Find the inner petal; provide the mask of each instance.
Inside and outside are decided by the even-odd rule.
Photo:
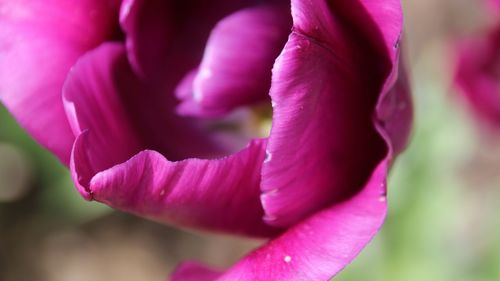
[[[241,10],[228,16],[220,21],[213,30],[208,41],[200,66],[187,74],[177,88],[176,94],[183,101],[178,108],[178,112],[183,115],[202,116],[218,116],[223,115],[237,107],[256,103],[262,101],[269,101],[268,93],[271,81],[271,71],[273,63],[285,44],[291,29],[291,22],[290,9],[288,5],[260,5]]]
[[[232,1],[222,0],[207,1],[193,0],[126,0],[121,3],[120,24],[127,36],[127,54],[132,67],[138,76],[146,80],[161,80],[175,72],[183,74],[198,63],[203,53],[203,47],[213,26],[223,17],[233,12],[253,4],[252,0],[236,0]]]

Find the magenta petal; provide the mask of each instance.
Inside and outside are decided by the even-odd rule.
[[[89,0],[74,1],[52,0],[45,1],[27,0],[8,0],[0,2],[0,99],[12,113],[21,124],[39,142],[57,155],[64,163],[68,163],[71,147],[74,137],[66,120],[61,98],[61,88],[68,72],[81,54],[97,45],[110,36],[115,28],[115,23],[118,13],[115,1]]]
[[[201,103],[195,100],[193,94],[193,82],[197,76],[199,71],[197,68],[185,74],[185,76],[177,86],[176,91],[176,95],[182,102],[177,106],[176,111],[179,115],[186,116],[211,117],[218,117],[224,115],[227,111],[224,107],[214,108],[208,109],[203,107]]]
[[[402,27],[400,1],[338,1],[330,5],[323,1],[292,1],[292,14],[294,18],[294,31],[274,67],[271,94],[274,107],[273,123],[268,148],[268,159],[263,166],[262,199],[268,224],[284,226],[291,225],[325,206],[355,193],[367,179],[374,166],[385,154],[386,146],[383,142],[384,132],[378,133],[379,120],[374,120],[373,115],[378,103],[394,85],[396,77],[398,52],[394,46],[398,43]]]
[[[341,63],[324,47],[317,45],[301,35],[294,33],[276,64],[271,95],[274,105],[273,125],[267,150],[268,158],[263,166],[262,201],[269,223],[275,225],[289,225],[332,202],[341,199],[357,189],[367,178],[373,166],[382,155],[385,148],[372,123],[371,114],[378,92],[377,88],[366,88],[371,81],[359,82],[360,77],[349,75],[357,68],[346,70],[342,68],[349,63]]]
[[[400,60],[400,65],[394,68],[394,75],[397,75],[397,80],[387,92],[383,92],[376,107],[377,116],[376,125],[379,132],[385,139],[392,154],[397,155],[405,149],[408,143],[413,121],[413,108],[411,96],[411,90],[405,66]]]
[[[212,31],[206,47],[203,59],[194,78],[192,73],[188,74],[188,80],[192,79],[192,88],[181,87],[177,95],[186,99],[185,104],[199,103],[202,112],[184,110],[185,106],[181,106],[180,113],[187,114],[193,114],[206,112],[205,115],[213,115],[225,113],[238,106],[249,104],[267,99],[271,81],[271,70],[274,62],[284,45],[291,28],[291,18],[288,6],[266,5],[241,10],[221,20]],[[189,91],[189,96],[186,95],[185,91]]]
[[[210,31],[218,20],[228,14],[249,4],[247,0],[180,1],[154,0],[124,0],[121,7],[120,16],[120,22],[127,38],[127,53],[133,69],[142,79],[157,82],[171,76],[173,72],[183,74],[198,63],[201,58],[204,45]]]
[[[387,210],[385,193],[386,179],[389,162],[389,158],[380,163],[373,173],[362,191],[350,199],[319,212],[290,229],[284,234],[251,253],[240,261],[215,281],[230,281],[234,280],[247,281],[290,280],[328,280],[350,263],[378,231],[384,220]],[[192,280],[192,274],[211,271],[202,267],[195,269],[196,264],[190,263],[185,269],[174,272],[174,281]],[[185,279],[181,273],[186,273]]]
[[[94,50],[81,58],[68,76],[63,89],[64,105],[67,113],[67,117],[75,135],[78,136],[73,148],[71,168],[76,173],[80,191],[85,190],[80,186],[86,186],[94,174],[126,160],[131,156],[142,150],[142,141],[135,131],[130,120],[119,91],[108,74],[115,73],[115,68],[128,66],[122,45],[118,43],[107,43]],[[134,87],[132,75],[126,79],[120,79],[121,86]],[[89,195],[83,193],[84,197],[89,199]]]
[[[346,30],[342,30],[350,25],[351,32],[356,32],[368,37],[372,44],[383,49],[392,60],[396,59],[398,52],[398,46],[402,32],[403,18],[402,10],[400,0],[388,0],[384,1],[370,0],[340,1],[332,1],[316,0],[312,1],[296,0],[292,0],[292,13],[294,20],[294,28],[301,33],[305,33],[314,38],[324,40],[328,45],[333,45],[337,47],[348,47],[349,43],[342,45],[343,37],[334,35],[340,35]],[[336,16],[332,18],[332,12]],[[315,15],[311,17],[311,12]]]
[[[128,55],[132,68],[142,77],[164,74],[162,70],[166,69],[166,61],[168,53],[168,47],[172,40],[172,32],[173,24],[170,15],[172,12],[169,6],[171,1],[159,0],[123,0],[120,13],[120,20],[121,26],[127,35],[127,39],[126,43],[127,47]]]
[[[274,234],[278,231],[266,225],[262,221],[263,212],[259,199],[260,167],[265,155],[265,140],[256,140],[240,152],[225,158],[214,160],[189,159],[184,161],[174,162],[169,161],[160,154],[153,151],[143,151],[124,163],[99,173],[91,179],[88,189],[95,200],[105,203],[115,208],[153,219],[158,221],[192,227],[256,236],[266,236]]]
[[[402,151],[407,145],[411,130],[411,125],[413,121],[413,109],[411,97],[411,91],[405,66],[402,59],[400,61],[403,19],[403,15],[400,0],[381,1],[365,0],[361,0],[360,2],[370,16],[370,18],[378,28],[368,33],[374,42],[378,42],[379,50],[382,54],[386,54],[390,67],[390,72],[383,85],[376,107],[375,124],[379,132],[387,143],[391,153],[395,155]],[[360,23],[362,24],[366,17],[358,12],[357,16]],[[377,41],[377,36],[381,36],[384,39]],[[357,9],[351,9],[351,11],[357,11]]]
[[[361,29],[366,28],[367,31],[373,31],[366,33],[376,45],[380,45],[387,54],[393,64],[397,61],[399,54],[403,23],[403,14],[400,0],[388,0],[384,1],[368,0],[359,0],[357,1],[340,1],[348,4],[339,4],[339,8],[343,7],[347,11],[351,12],[353,18],[357,23],[357,28]],[[358,3],[365,9],[356,9]],[[368,17],[361,11],[365,11],[370,16]],[[380,41],[379,35],[384,39]],[[388,80],[391,84],[395,81]]]
[[[465,101],[481,121],[485,121],[480,125],[486,125],[496,129],[500,128],[500,26],[500,21],[485,33],[481,33],[476,37],[468,38],[456,46],[457,60],[454,81],[460,90]]]

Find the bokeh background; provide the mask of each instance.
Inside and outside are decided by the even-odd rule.
[[[457,92],[451,83],[453,62],[452,41],[476,34],[491,25],[492,15],[480,0],[403,0],[406,17],[406,55],[412,78],[416,115],[413,139],[409,148],[398,160],[391,174],[389,188],[390,211],[384,228],[364,252],[335,279],[343,281],[423,281],[500,281],[500,136],[479,126],[470,113],[457,97]],[[37,280],[42,281],[78,281],[83,280],[134,281],[164,280],[177,263],[186,259],[197,259],[222,268],[231,264],[249,250],[262,242],[185,231],[161,225],[112,210],[97,203],[85,202],[77,193],[65,168],[53,157],[37,145],[16,123],[4,108],[0,108],[0,280],[9,281]]]

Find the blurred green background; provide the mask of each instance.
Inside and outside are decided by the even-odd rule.
[[[406,55],[412,78],[416,116],[412,142],[407,151],[398,159],[391,173],[389,188],[390,212],[383,230],[359,257],[334,280],[347,281],[371,280],[376,281],[496,281],[500,280],[500,135],[479,130],[476,122],[456,97],[456,92],[450,81],[452,62],[451,43],[458,38],[474,34],[487,27],[490,22],[488,13],[481,1],[463,0],[403,0],[406,17]],[[9,115],[4,108],[0,109],[0,280],[10,281],[27,280],[73,281],[84,280],[163,280],[179,261],[187,259],[198,259],[220,267],[228,266],[250,249],[258,245],[260,241],[244,241],[236,238],[187,232],[147,221],[114,211],[101,205],[84,201],[77,193],[65,168],[53,157],[34,143]]]

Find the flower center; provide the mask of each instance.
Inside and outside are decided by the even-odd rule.
[[[178,114],[182,116],[195,117],[216,138],[216,142],[222,143],[228,149],[227,153],[233,153],[243,148],[250,139],[268,137],[271,125],[272,111],[269,93],[271,85],[271,72],[275,61],[284,47],[292,26],[289,3],[283,4],[280,0],[268,3],[255,5],[238,10],[221,19],[212,30],[206,43],[201,61],[197,67],[191,69],[177,85],[176,90],[176,95],[180,102],[176,110]]]

